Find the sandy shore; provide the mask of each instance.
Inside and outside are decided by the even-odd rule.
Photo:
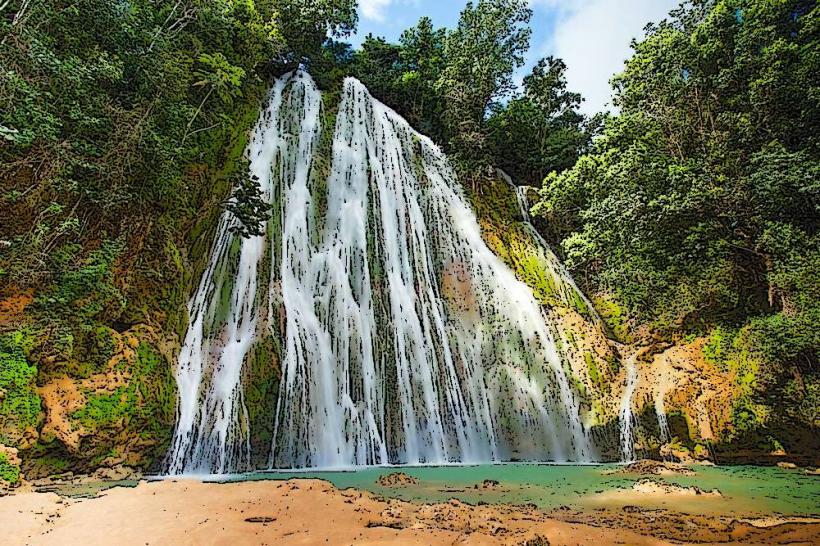
[[[53,493],[20,492],[0,499],[0,533],[3,545],[42,544],[64,545],[245,544],[411,545],[494,544],[524,546],[608,544],[645,545],[681,544],[689,535],[702,544],[820,544],[820,526],[815,522],[732,522],[707,518],[694,519],[640,511],[576,513],[561,511],[545,514],[529,507],[493,506],[470,506],[454,500],[443,504],[419,504],[380,499],[354,490],[337,490],[329,483],[316,480],[293,480],[285,482],[249,482],[220,484],[185,481],[144,482],[133,488],[114,487],[90,499],[68,499]],[[691,534],[691,524],[701,532]]]

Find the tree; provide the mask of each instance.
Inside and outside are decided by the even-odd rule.
[[[432,21],[427,17],[420,19],[417,25],[403,32],[398,44],[390,44],[384,39],[368,35],[354,55],[351,70],[352,74],[363,82],[372,94],[393,108],[409,121],[416,129],[440,142],[443,136],[442,111],[443,100],[436,85],[445,64],[444,49],[445,29],[433,29]]]
[[[214,91],[222,102],[229,105],[233,102],[234,98],[241,96],[242,82],[246,74],[243,68],[231,65],[221,53],[210,54],[202,53],[197,60],[201,67],[196,70],[193,75],[199,80],[193,83],[193,87],[206,87],[208,90],[202,99],[187,126],[183,143],[190,133],[192,125],[210,96]]]
[[[569,171],[547,175],[536,211],[548,220],[556,233],[568,265],[587,280],[587,289],[607,293],[633,317],[633,330],[671,337],[692,333],[703,334],[718,327],[731,333],[729,355],[718,364],[737,376],[742,397],[734,407],[737,431],[766,426],[765,413],[753,409],[767,406],[783,420],[776,428],[793,430],[793,438],[810,437],[809,445],[816,445],[816,409],[820,403],[820,335],[820,285],[816,271],[820,270],[820,150],[816,128],[820,119],[820,6],[800,0],[695,0],[672,12],[669,20],[648,27],[646,39],[633,44],[634,54],[614,82],[620,114],[607,120],[602,137]]]
[[[230,231],[239,235],[244,238],[259,237],[265,234],[265,224],[270,218],[271,205],[267,202],[259,187],[258,177],[248,175],[247,170],[243,169],[235,174],[232,178],[232,192],[231,197],[224,205],[226,210],[230,211],[237,221],[231,226]]]
[[[510,94],[514,89],[513,74],[515,69],[523,65],[523,56],[529,45],[531,30],[528,26],[532,13],[525,0],[480,0],[475,4],[468,2],[460,17],[458,25],[446,38],[444,50],[446,65],[437,84],[445,103],[444,119],[449,147],[458,157],[470,164],[477,165],[486,163],[487,155],[485,120],[491,104]]]
[[[322,56],[322,46],[328,37],[335,38],[347,37],[355,30],[358,20],[356,8],[357,0],[270,0],[278,15],[277,20],[281,26],[283,35],[288,47],[283,60],[290,65],[298,64]]]
[[[815,131],[783,120],[817,120],[819,108],[810,90],[820,88],[814,68],[818,67],[817,8],[809,10],[799,0],[777,3],[735,0],[693,3],[673,12],[670,20],[648,28],[646,40],[634,44],[635,54],[627,63],[625,71],[614,80],[621,115],[609,121],[593,155],[580,161],[571,171],[546,178],[541,212],[565,226],[564,248],[574,267],[583,269],[604,288],[618,292],[635,313],[649,321],[658,320],[667,328],[784,308],[784,291],[770,284],[777,266],[776,250],[763,243],[765,234],[773,225],[790,226],[810,238],[816,236],[818,203],[816,176],[818,149]]]
[[[303,59],[331,35],[347,35],[357,23],[354,0],[133,0],[125,3],[102,0],[35,2],[1,2],[0,37],[0,216],[16,219],[0,225],[0,240],[11,243],[0,248],[0,266],[13,282],[25,286],[55,279],[59,265],[51,262],[54,251],[73,241],[95,243],[102,231],[112,237],[141,238],[143,221],[155,226],[166,213],[179,232],[208,191],[202,191],[204,171],[222,167],[225,147],[252,122],[248,114],[265,96],[271,77]],[[211,204],[225,200],[225,194],[212,197]]]
[[[355,53],[353,58],[351,72],[367,86],[371,93],[378,97],[384,102],[400,111],[404,105],[404,99],[399,88],[400,78],[402,71],[399,62],[401,46],[389,43],[383,38],[378,38],[369,33],[365,38],[360,48]]]
[[[435,29],[430,18],[422,17],[416,26],[404,31],[399,40],[401,48],[399,53],[401,72],[399,86],[404,97],[403,112],[409,121],[422,133],[440,142],[444,136],[442,121],[444,107],[442,98],[436,87],[436,83],[439,79],[446,65],[445,49],[446,29]]]
[[[531,73],[523,79],[523,94],[514,98],[505,104],[496,105],[488,121],[489,144],[496,164],[501,167],[520,183],[538,184],[550,171],[561,171],[573,166],[578,157],[587,149],[598,119],[588,120],[577,110],[583,100],[579,94],[567,91],[566,66],[562,60],[549,57],[538,62]]]

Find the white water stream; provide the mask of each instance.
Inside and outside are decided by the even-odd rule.
[[[670,442],[672,438],[665,408],[664,399],[666,392],[665,390],[659,390],[656,394],[654,401],[655,410],[659,427],[659,439],[662,445]]]
[[[621,460],[625,462],[632,462],[636,459],[634,431],[635,417],[632,408],[634,393],[638,383],[638,374],[636,358],[637,357],[633,356],[625,360],[626,380],[626,385],[621,400],[619,415]]]

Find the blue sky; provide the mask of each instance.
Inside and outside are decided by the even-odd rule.
[[[680,0],[531,0],[534,16],[532,21],[533,35],[528,60],[529,67],[540,58],[552,54],[563,58],[568,64],[568,80],[571,88],[582,93],[586,99],[583,110],[588,113],[610,109],[611,93],[608,81],[613,74],[620,71],[623,62],[630,54],[629,43],[631,38],[640,36],[647,22],[661,20]],[[395,42],[404,29],[414,24],[422,16],[430,16],[437,26],[454,27],[467,0],[359,0],[360,21],[358,31],[352,42],[357,45],[369,32]]]

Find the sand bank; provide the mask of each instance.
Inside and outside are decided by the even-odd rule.
[[[41,544],[67,545],[240,544],[418,545],[487,544],[516,545],[577,545],[596,544],[662,545],[674,543],[663,539],[664,520],[675,524],[674,518],[661,518],[654,529],[639,513],[615,514],[610,512],[545,514],[531,507],[468,505],[455,500],[440,504],[423,504],[381,499],[355,490],[339,490],[326,482],[315,480],[266,481],[222,484],[187,481],[142,482],[135,488],[116,487],[89,499],[68,499],[53,493],[24,492],[0,498],[0,527],[4,545]],[[775,526],[751,527],[754,532],[732,536],[724,532],[712,534],[710,542],[728,544],[775,544],[781,537],[793,544],[812,544],[820,540],[820,526],[810,523],[784,523]],[[763,542],[743,542],[747,536]],[[792,526],[784,535],[783,525]]]

